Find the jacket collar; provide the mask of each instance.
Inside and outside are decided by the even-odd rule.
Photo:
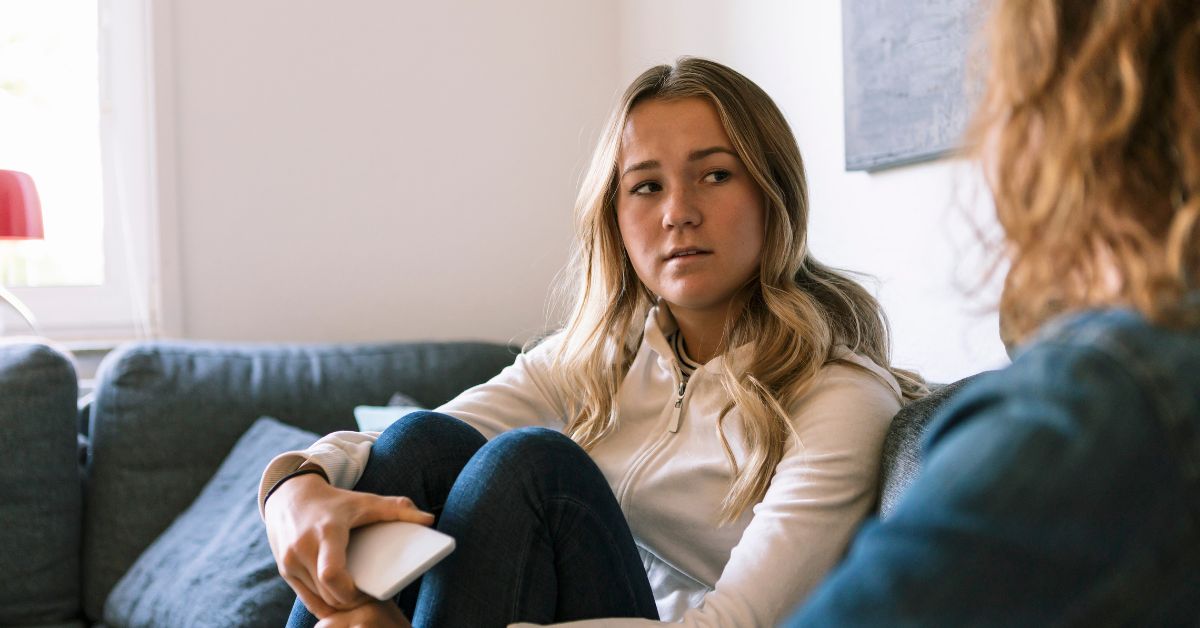
[[[667,306],[661,300],[649,311],[645,324],[643,342],[663,360],[665,360],[674,367],[678,369],[678,362],[667,338],[672,333],[678,330],[678,324]],[[747,364],[753,354],[754,343],[750,342],[716,356],[711,360],[695,370],[699,372],[704,371],[718,372],[723,366],[724,361],[729,360],[732,365]]]
[[[658,355],[659,359],[677,369],[679,364],[666,337],[678,329],[678,324],[666,305],[660,301],[650,311],[646,319],[643,338],[643,343]],[[868,358],[854,352],[844,345],[838,345],[833,348],[834,359],[853,363],[870,372],[888,386],[902,400],[901,388],[895,378],[889,371]],[[750,342],[717,356],[697,369],[696,372],[704,371],[717,372],[723,368],[723,360],[729,360],[735,371],[748,365],[753,356],[754,343]]]

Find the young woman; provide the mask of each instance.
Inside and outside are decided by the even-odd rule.
[[[997,0],[990,24],[990,69],[983,106],[977,115],[974,145],[989,178],[1010,264],[1000,310],[1011,339],[1021,345],[1011,367],[966,386],[931,424],[924,469],[889,519],[865,529],[845,562],[794,621],[795,626],[1116,626],[1195,626],[1200,619],[1200,130],[1200,2],[1182,0]]]
[[[519,621],[545,623],[594,618],[641,617],[695,625],[762,626],[775,624],[839,560],[856,525],[874,507],[879,454],[887,426],[904,399],[921,393],[919,379],[889,367],[888,343],[881,308],[858,284],[814,261],[806,245],[807,197],[801,156],[782,114],[762,89],[729,68],[697,58],[649,69],[630,85],[603,134],[577,203],[577,296],[566,326],[494,378],[432,412],[409,415],[381,434],[338,433],[272,462],[263,477],[264,517],[281,572],[300,596],[292,624],[313,623],[312,612],[330,626],[362,622],[483,627]],[[457,539],[457,550],[399,597],[398,604],[365,602],[343,570],[347,532],[356,526],[387,518],[433,524]]]

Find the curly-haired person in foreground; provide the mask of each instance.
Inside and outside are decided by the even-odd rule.
[[[888,520],[866,526],[843,563],[790,622],[795,626],[1196,625],[1200,620],[1200,301],[1198,297],[1200,208],[1200,3],[1195,0],[997,0],[990,22],[988,81],[969,144],[985,169],[1005,238],[1004,254],[1010,266],[1000,307],[1007,340],[1020,346],[1011,367],[967,385],[934,420],[927,435],[924,468]]]

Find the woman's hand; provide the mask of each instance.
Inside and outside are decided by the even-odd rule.
[[[350,611],[370,605],[369,598],[357,590],[345,567],[347,545],[350,529],[380,521],[405,521],[426,525],[433,524],[433,515],[417,510],[408,497],[387,497],[335,488],[317,474],[294,477],[278,487],[267,501],[264,514],[269,542],[280,573],[310,612],[320,618],[330,617],[341,611]]]
[[[371,600],[370,602],[348,611],[337,612],[324,618],[316,624],[316,628],[411,628],[411,624],[394,602]]]

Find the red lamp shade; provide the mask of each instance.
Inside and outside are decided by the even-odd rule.
[[[42,239],[44,234],[40,202],[33,180],[27,173],[0,169],[0,239]]]

